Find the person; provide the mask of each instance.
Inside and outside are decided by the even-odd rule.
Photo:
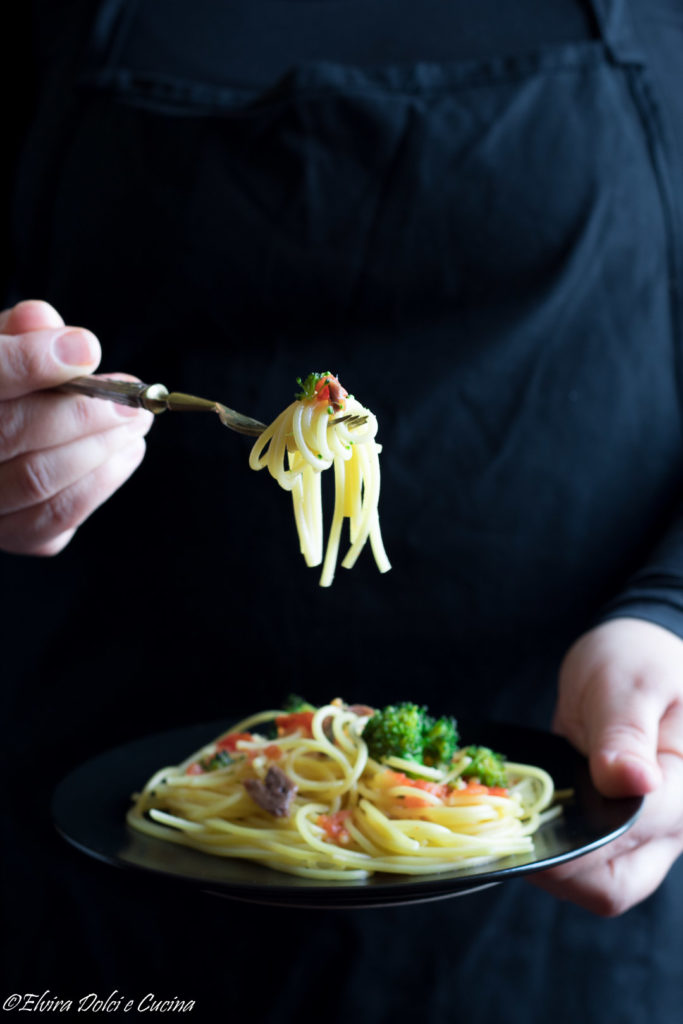
[[[106,989],[185,996],[207,1017],[225,1006],[275,1022],[323,1008],[330,1020],[384,1021],[409,1009],[435,1020],[492,1020],[670,1021],[683,995],[678,955],[683,906],[681,776],[683,772],[683,564],[680,521],[680,272],[683,109],[676,106],[677,52],[662,24],[683,33],[675,5],[618,2],[494,5],[387,3],[168,5],[162,25],[152,3],[73,4],[67,21],[41,8],[43,58],[36,110],[22,150],[15,194],[15,259],[0,327],[0,536],[5,584],[5,682],[11,692],[5,752],[15,780],[7,795],[12,987],[71,995]],[[592,854],[518,882],[440,904],[334,914],[240,906],[147,879],[123,877],[70,851],[50,832],[49,797],[61,774],[105,748],[161,729],[275,704],[290,689],[322,702],[338,695],[373,704],[424,696],[431,709],[554,728],[588,757],[593,781],[605,796],[644,795],[644,810],[627,834]],[[383,452],[382,525],[393,570],[380,578],[367,558],[323,593],[298,559],[286,498],[247,468],[248,443],[199,418],[151,415],[60,392],[59,385],[83,373],[125,371],[223,401],[265,421],[285,406],[296,374],[329,367],[378,415]]]

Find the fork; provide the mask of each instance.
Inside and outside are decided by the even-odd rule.
[[[75,378],[61,386],[60,390],[108,400],[135,408],[143,408],[155,414],[167,411],[198,411],[215,412],[226,427],[243,435],[258,436],[266,429],[266,424],[242,414],[220,403],[178,392],[171,392],[162,384],[148,384],[87,376]],[[344,423],[350,428],[362,425],[368,420],[366,416],[348,414],[331,420],[331,425]]]

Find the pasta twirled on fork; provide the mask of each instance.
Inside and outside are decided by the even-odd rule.
[[[377,418],[345,390],[331,373],[313,373],[302,382],[300,394],[264,431],[253,446],[248,463],[254,471],[266,468],[282,487],[292,493],[295,519],[301,551],[308,566],[322,565],[320,585],[326,587],[332,584],[338,555],[344,518],[349,518],[351,546],[340,564],[345,568],[352,568],[368,538],[380,573],[391,568],[384,548],[379,525],[378,508],[380,488],[379,453],[382,447],[376,442]],[[324,552],[321,486],[321,472],[333,466],[335,481],[335,503],[327,544]],[[363,418],[364,422],[359,425],[356,418]]]

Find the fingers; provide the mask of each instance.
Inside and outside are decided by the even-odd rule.
[[[64,327],[64,322],[60,314],[47,302],[40,300],[25,300],[0,313],[0,331],[10,335],[15,335],[44,328],[59,328]]]
[[[102,445],[102,461],[79,479],[44,500],[4,516],[0,517],[0,548],[12,553],[32,555],[54,555],[65,547],[77,527],[127,480],[143,459],[145,451],[145,441],[139,434],[135,434],[113,452]],[[83,466],[88,463],[88,457],[84,456]]]
[[[0,463],[0,549],[13,553],[34,554],[51,554],[61,550],[80,523],[127,479],[142,459],[145,450],[144,437],[152,421],[152,415],[144,412],[127,419],[118,418],[112,428],[84,434],[78,421],[63,413],[61,429],[74,435],[74,439],[54,447],[21,454]],[[101,409],[92,414],[94,423],[101,423],[104,417],[118,415],[107,408],[112,404],[85,398],[85,402]],[[79,400],[74,396],[64,396],[68,404],[79,405]],[[36,433],[44,432],[45,424],[37,420]],[[46,402],[54,396],[43,396]]]
[[[0,465],[0,508],[4,516],[48,501],[56,495],[92,472],[111,456],[140,437],[136,425],[127,425],[79,439],[69,444],[19,457]]]
[[[44,392],[0,404],[0,549],[13,553],[34,554],[55,554],[65,546],[81,522],[127,479],[140,462],[145,450],[143,438],[154,420],[151,413],[88,397]]]
[[[4,333],[0,334],[0,401],[17,398],[44,389],[56,387],[78,375],[94,372],[100,360],[101,352],[98,340],[91,332],[80,328],[56,327],[35,329],[19,335],[7,333],[7,326]]]
[[[671,839],[653,841],[613,859],[601,851],[566,865],[530,876],[529,881],[557,898],[572,902],[599,916],[613,917],[623,913],[652,894],[662,882],[679,852]]]
[[[677,750],[659,756],[665,782],[656,792],[646,797],[643,810],[633,826],[624,835],[595,852],[529,877],[530,881],[559,898],[573,902],[600,916],[615,916],[647,898],[660,884],[683,847],[683,805],[679,797],[683,786],[683,752],[680,748],[680,733]]]
[[[153,415],[145,410],[133,408],[104,400],[71,394],[61,394],[50,392],[39,392],[22,398],[0,403],[0,463],[13,459],[20,455],[57,447],[87,436],[120,427],[125,423],[136,424],[140,434],[146,434],[153,421]],[[121,374],[115,374],[116,379],[133,379]]]

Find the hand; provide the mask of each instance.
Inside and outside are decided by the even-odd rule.
[[[622,618],[610,621],[586,633],[568,652],[560,671],[559,692],[553,727],[589,758],[591,777],[599,791],[609,797],[646,795],[644,807],[634,826],[620,838],[595,852],[529,878],[559,898],[570,900],[603,917],[620,914],[649,896],[657,887],[683,849],[683,641],[664,628],[639,619]]]
[[[65,547],[80,524],[128,478],[141,461],[145,450],[144,436],[153,421],[150,413],[76,395],[62,394],[49,390],[79,375],[93,373],[101,356],[98,340],[88,330],[67,328],[60,316],[49,304],[37,301],[25,301],[0,314],[0,550],[20,554],[54,555]]]

